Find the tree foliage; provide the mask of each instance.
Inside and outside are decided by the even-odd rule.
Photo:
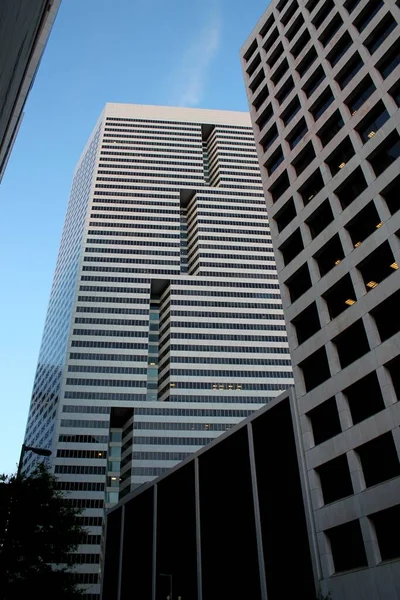
[[[81,511],[68,505],[62,492],[58,490],[56,479],[42,463],[30,477],[4,476],[0,477],[0,600],[38,597],[42,600],[65,598],[72,599],[82,596],[76,588],[69,565],[71,557],[70,553],[76,550],[78,545],[84,541],[87,532],[80,526],[77,517]]]

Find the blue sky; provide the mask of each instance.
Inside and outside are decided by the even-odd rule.
[[[267,6],[266,0],[145,0],[62,0],[61,7],[25,109],[25,116],[0,189],[0,274],[3,288],[0,297],[1,330],[0,341],[1,364],[0,411],[0,473],[13,471],[17,462],[25,428],[31,392],[51,285],[74,166],[105,103],[112,102],[189,106],[233,110],[248,110],[238,55],[240,48]]]

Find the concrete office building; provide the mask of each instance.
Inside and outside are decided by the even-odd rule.
[[[395,1],[372,0],[318,1],[274,0],[247,40],[241,54],[271,228],[289,340],[316,531],[318,536],[319,576],[324,592],[332,591],[332,598],[395,600],[400,597],[400,550],[397,533],[400,523],[400,321],[399,317],[400,289],[400,159],[399,5]]]
[[[76,168],[55,275],[33,391],[25,442],[30,445],[53,448],[52,464],[62,489],[71,491],[71,501],[85,508],[83,521],[93,536],[77,555],[79,582],[92,585],[91,592],[96,598],[103,504],[110,506],[130,490],[158,476],[293,384],[280,294],[253,134],[248,114],[208,110],[107,104]],[[26,455],[25,469],[29,469],[36,457]]]
[[[3,176],[23,115],[24,106],[35,77],[46,43],[55,19],[61,0],[2,0],[0,7],[0,182]]]

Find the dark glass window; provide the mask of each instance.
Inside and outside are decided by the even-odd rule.
[[[328,44],[339,30],[343,22],[340,16],[337,14],[328,25],[320,36],[319,39],[323,46],[327,46]]]
[[[377,64],[377,68],[384,79],[386,79],[400,63],[400,39],[391,47]]]
[[[288,62],[286,58],[285,58],[270,77],[271,80],[274,84],[276,86],[288,69]]]
[[[336,110],[333,114],[320,129],[317,133],[323,146],[326,146],[340,130],[343,127],[344,123],[339,110]]]
[[[313,18],[311,22],[315,27],[317,29],[320,27],[323,22],[327,17],[334,7],[334,3],[333,0],[325,0],[323,3],[322,7],[320,9]]]
[[[275,64],[278,60],[278,59],[282,57],[283,53],[283,47],[281,41],[276,47],[269,57],[266,61],[270,69],[272,69]]]
[[[316,59],[317,55],[316,51],[314,47],[312,47],[300,62],[296,69],[301,78],[310,67]]]
[[[260,142],[260,143],[265,153],[268,149],[278,137],[278,133],[276,125],[274,124],[265,135]]]
[[[279,232],[283,231],[284,228],[294,219],[296,215],[296,211],[294,203],[293,198],[290,198],[285,204],[280,211],[276,214],[274,218],[277,224]]]
[[[397,25],[396,21],[392,18],[390,14],[387,14],[378,25],[370,35],[364,42],[365,46],[372,55],[381,45],[394,29]]]
[[[345,103],[348,107],[353,116],[357,111],[366,101],[373,93],[377,89],[368,74],[360,83],[349,97],[345,101]]]
[[[306,29],[294,45],[291,50],[291,52],[294,58],[297,58],[302,51],[310,40],[311,38],[310,33]]]
[[[337,174],[347,163],[352,157],[355,153],[353,146],[349,138],[347,136],[327,158],[325,162],[328,166],[333,176]]]
[[[334,97],[329,86],[322,92],[322,93],[310,109],[310,111],[315,121],[317,121],[327,109],[334,100]]]
[[[267,85],[264,85],[264,86],[260,91],[253,101],[253,105],[256,110],[258,110],[268,97],[269,95],[269,90]],[[264,75],[262,72],[262,80],[264,79]]]
[[[308,127],[304,118],[302,118],[298,123],[291,131],[286,138],[286,142],[287,141],[291,149],[292,149],[301,141],[308,131]]]
[[[400,137],[397,131],[393,131],[376,149],[372,154],[367,157],[367,159],[372,166],[377,176],[384,172],[400,155]]]
[[[334,192],[338,197],[341,204],[343,210],[353,202],[367,187],[367,183],[363,174],[361,167],[357,167],[349,176]]]
[[[314,159],[316,155],[311,141],[310,141],[296,157],[293,161],[292,165],[295,169],[297,175],[299,176],[311,163]]]
[[[293,23],[289,29],[286,34],[286,36],[289,42],[291,42],[293,38],[294,38],[301,28],[304,23],[304,18],[302,14],[300,13]]]
[[[389,114],[386,109],[382,101],[379,101],[368,113],[360,123],[356,126],[356,130],[360,136],[364,143],[368,142],[375,134],[384,124],[389,118]]]
[[[334,219],[332,211],[329,200],[325,200],[310,216],[306,221],[313,239],[319,235]]]
[[[400,81],[398,81],[389,91],[389,93],[392,97],[396,103],[399,108],[400,106]]]
[[[277,28],[275,28],[270,34],[267,38],[263,45],[265,52],[268,52],[270,49],[274,44],[278,38],[279,37],[279,33]]]
[[[319,169],[317,169],[306,181],[303,185],[299,190],[301,196],[305,207],[314,197],[315,197],[324,186],[324,183]]]
[[[293,80],[291,76],[289,76],[289,77],[276,94],[276,99],[278,100],[279,104],[282,104],[286,99],[294,87],[294,84]]]
[[[247,74],[250,76],[254,73],[257,68],[261,63],[261,59],[260,54],[257,54],[246,70]]]
[[[364,546],[360,524],[358,520],[354,520],[325,531],[330,543],[334,563],[335,573],[368,566],[367,558]]]
[[[338,74],[335,78],[341,88],[344,89],[348,84],[355,76],[362,67],[363,65],[363,61],[357,51],[350,59]]]
[[[300,109],[300,104],[298,98],[296,97],[291,101],[289,105],[284,111],[281,116],[281,118],[285,126],[287,126],[297,113]]]
[[[271,175],[278,167],[283,161],[283,154],[281,148],[279,147],[266,162],[264,166],[265,166],[267,170],[269,175]]]
[[[327,58],[333,68],[337,64],[342,57],[352,45],[352,40],[349,34],[346,32],[339,40],[333,48],[328,54]]]
[[[319,86],[325,79],[325,74],[323,68],[319,66],[304,85],[303,90],[308,99],[312,95]]]
[[[354,24],[360,33],[366,28],[369,23],[375,16],[384,5],[383,0],[370,0],[366,6],[354,20]]]

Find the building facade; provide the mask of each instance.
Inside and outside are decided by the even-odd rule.
[[[84,508],[83,523],[89,527],[92,536],[76,555],[79,583],[91,585],[90,594],[98,594],[99,549],[104,501],[108,507],[130,491],[166,471],[293,384],[285,326],[254,139],[248,114],[207,110],[107,104],[77,166],[68,207],[35,380],[25,441],[29,445],[52,448],[52,465],[71,501]],[[30,469],[35,456],[26,456],[25,469]]]
[[[332,598],[398,600],[400,585],[400,548],[395,534],[400,525],[400,378],[400,320],[397,313],[400,300],[400,158],[399,2],[378,0],[317,1],[274,0],[246,41],[241,56],[266,199],[288,333],[318,544],[319,576],[325,593],[332,592]]]
[[[35,77],[49,35],[62,0],[2,0],[0,8],[0,182],[3,176],[23,115],[24,106]]]

